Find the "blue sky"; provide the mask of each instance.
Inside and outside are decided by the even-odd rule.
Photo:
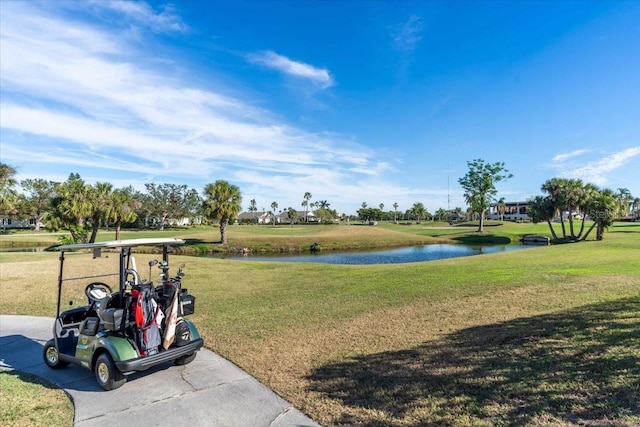
[[[555,176],[570,177],[615,189],[623,187],[640,197],[640,3],[636,1],[418,1],[177,1],[173,3],[98,1],[14,1],[0,1],[0,153],[2,161],[18,169],[18,179],[43,178],[62,182],[74,171],[90,182],[110,182],[119,187],[131,185],[143,191],[145,182],[185,184],[201,191],[206,184],[222,178],[240,187],[245,210],[254,198],[260,210],[277,201],[280,210],[290,206],[300,209],[305,191],[312,193],[312,201],[325,200],[340,213],[355,213],[364,202],[390,210],[396,201],[401,212],[420,201],[430,210],[465,205],[458,179],[467,172],[466,160],[503,161],[515,177],[499,185],[499,197],[521,200],[539,194],[542,182]]]

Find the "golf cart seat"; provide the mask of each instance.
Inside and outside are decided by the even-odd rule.
[[[110,307],[110,303],[113,298],[108,296],[100,299],[97,309],[97,315],[104,328],[110,331],[119,331],[124,329],[124,310],[112,307]]]

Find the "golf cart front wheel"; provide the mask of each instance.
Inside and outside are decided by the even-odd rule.
[[[61,369],[67,367],[69,364],[69,362],[61,361],[59,357],[59,353],[57,348],[55,344],[55,340],[51,338],[45,345],[43,351],[43,356],[45,363],[49,368],[54,369]]]
[[[126,382],[126,378],[118,369],[108,353],[102,353],[96,361],[94,368],[96,379],[101,388],[108,391],[118,388]]]

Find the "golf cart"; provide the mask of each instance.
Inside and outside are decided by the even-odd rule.
[[[181,287],[183,264],[179,266],[172,278],[169,273],[169,255],[172,246],[183,244],[184,240],[169,238],[148,238],[59,246],[54,249],[61,251],[58,284],[57,313],[53,328],[53,338],[45,344],[43,352],[44,361],[51,369],[61,369],[73,363],[94,371],[98,384],[105,390],[115,389],[125,384],[128,374],[145,370],[163,363],[172,362],[177,365],[184,365],[194,360],[197,352],[204,344],[195,325],[183,317],[194,312],[195,298]],[[153,255],[135,254],[141,258],[148,258],[149,275],[147,280],[143,280],[137,269],[133,248],[140,246],[154,246],[162,249],[162,260],[156,260]],[[160,268],[159,281],[155,284],[150,280],[154,267]],[[63,301],[69,301],[70,308],[61,312]]]

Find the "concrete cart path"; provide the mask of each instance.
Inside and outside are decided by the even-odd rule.
[[[246,426],[257,427],[314,426],[318,425],[273,392],[229,361],[206,349],[201,349],[192,363],[184,366],[162,365],[147,371],[130,375],[126,384],[120,388],[109,392],[104,391],[97,385],[93,372],[75,365],[59,370],[52,370],[44,364],[42,353],[44,344],[52,337],[53,318],[0,315],[0,368],[12,369],[37,375],[63,388],[72,398],[75,408],[74,425],[79,427],[124,425],[149,426],[181,425],[200,426]]]

